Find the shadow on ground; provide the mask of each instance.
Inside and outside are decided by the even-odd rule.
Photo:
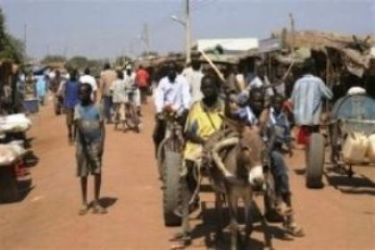
[[[338,190],[345,194],[369,195],[375,195],[375,184],[372,180],[365,176],[361,175],[355,175],[351,177],[349,177],[333,171],[326,173],[326,178],[329,184]]]
[[[103,197],[101,198],[100,198],[99,202],[101,206],[105,207],[103,208],[108,208],[112,206],[116,203],[118,199],[113,197]]]
[[[230,249],[230,235],[227,227],[229,223],[229,217],[227,209],[224,213],[223,224],[225,225],[222,231],[222,235],[217,233],[217,222],[218,220],[216,212],[214,208],[208,208],[204,202],[202,208],[201,215],[197,218],[202,219],[201,223],[192,228],[192,234],[191,234],[193,242],[198,239],[203,238],[207,249],[224,250]],[[265,241],[260,240],[252,238],[251,235],[247,242],[244,242],[243,235],[241,235],[239,243],[241,249],[245,250],[249,249],[253,250],[264,249],[265,245]],[[292,238],[288,237],[282,229],[278,225],[268,223],[268,228],[273,238],[284,240],[292,240]],[[254,212],[253,216],[254,222],[254,232],[259,232],[263,234],[263,228],[260,224],[260,215]],[[242,207],[239,211],[240,216],[239,221],[240,224],[244,225],[244,211]]]

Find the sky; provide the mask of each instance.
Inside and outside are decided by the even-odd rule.
[[[151,50],[161,53],[184,50],[184,29],[182,25],[173,21],[171,15],[183,17],[183,0],[0,0],[0,5],[5,13],[8,31],[19,39],[24,39],[26,29],[27,53],[32,57],[41,58],[48,54],[62,54],[67,56],[82,55],[91,58],[113,58],[122,54],[137,55],[146,48],[140,37],[146,23],[148,27]],[[332,31],[347,34],[356,34],[360,35],[375,34],[375,0],[190,0],[192,12],[192,28],[193,40],[201,38],[243,38],[247,37],[268,38],[273,31],[277,31],[289,24],[288,13],[293,13],[297,30],[311,30]]]

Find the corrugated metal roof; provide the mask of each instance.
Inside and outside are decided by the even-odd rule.
[[[256,48],[259,46],[258,39],[256,38],[227,38],[223,39],[199,39],[196,44],[197,48],[198,51],[203,50],[203,51],[215,49],[219,45],[223,50],[228,51],[247,51],[251,49]]]

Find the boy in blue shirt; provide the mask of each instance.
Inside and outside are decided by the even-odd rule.
[[[79,94],[80,104],[76,105],[74,113],[74,119],[76,127],[76,144],[77,170],[77,174],[81,179],[82,202],[82,206],[79,212],[80,216],[87,213],[90,207],[87,201],[87,178],[89,174],[94,175],[94,200],[92,204],[94,213],[106,213],[106,209],[99,204],[99,199],[101,183],[101,170],[104,145],[105,132],[104,119],[102,111],[98,106],[93,103],[91,98],[92,88],[90,84],[81,84],[79,88]]]
[[[284,227],[291,235],[299,237],[304,235],[302,228],[296,224],[293,213],[291,201],[291,192],[289,183],[288,170],[287,166],[285,162],[283,153],[285,152],[284,147],[285,145],[287,147],[287,151],[291,157],[292,155],[292,148],[291,144],[292,140],[290,125],[286,114],[283,110],[284,97],[280,95],[274,95],[271,102],[271,106],[268,111],[269,115],[267,126],[267,142],[270,154],[271,166],[271,172],[273,176],[275,184],[275,191],[278,202],[277,206],[279,211],[284,217]],[[286,207],[282,208],[285,203]]]

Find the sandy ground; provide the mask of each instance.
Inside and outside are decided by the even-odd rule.
[[[161,192],[154,159],[151,135],[153,124],[153,116],[151,107],[145,107],[144,130],[141,134],[118,132],[108,125],[103,174],[102,201],[108,208],[108,214],[79,216],[78,211],[80,204],[79,180],[75,176],[74,147],[68,145],[63,117],[55,117],[50,107],[44,107],[39,114],[33,117],[34,125],[29,135],[34,138],[33,148],[40,162],[30,170],[32,178],[32,189],[25,193],[21,201],[8,204],[0,204],[0,250],[15,249],[158,249],[162,250],[169,249],[172,243],[168,241],[178,229],[165,227],[162,220]],[[344,176],[328,173],[323,190],[309,190],[305,188],[304,177],[301,173],[303,155],[301,151],[296,151],[294,157],[288,160],[290,167],[290,174],[294,203],[298,221],[304,227],[306,234],[305,238],[289,239],[283,238],[279,224],[272,224],[273,242],[275,249],[322,250],[364,249],[368,250],[375,249],[375,167],[355,167],[356,176],[351,180]],[[201,196],[207,207],[203,212],[203,219],[193,219],[194,229],[193,233],[194,241],[190,249],[207,249],[209,245],[215,246],[211,241],[215,223],[215,218],[212,208],[212,193],[206,193]],[[256,230],[252,235],[251,249],[262,249],[263,242],[260,230]],[[92,180],[90,179],[89,197],[92,197]],[[216,244],[216,250],[224,248]]]

